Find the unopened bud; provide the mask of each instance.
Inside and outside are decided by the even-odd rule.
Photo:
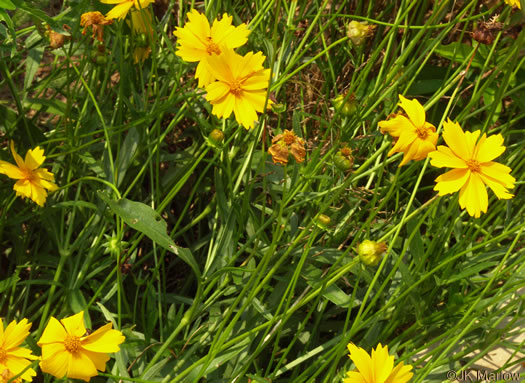
[[[359,22],[354,20],[349,23],[347,30],[347,35],[355,45],[361,45],[365,40],[365,39],[373,34],[375,27],[376,26],[370,25],[366,22]]]
[[[360,260],[362,263],[368,266],[374,266],[378,265],[381,260],[381,256],[387,249],[387,245],[383,242],[378,243],[373,241],[365,240],[359,244],[357,249]]]
[[[224,132],[218,129],[213,129],[211,133],[209,134],[208,138],[210,142],[211,143],[216,146],[221,145],[224,139]]]
[[[315,220],[316,225],[320,228],[324,230],[327,230],[329,226],[331,221],[330,217],[324,214],[320,214]]]
[[[333,161],[337,168],[343,171],[348,171],[352,169],[354,163],[354,159],[352,155],[352,150],[346,146],[345,146],[334,155]]]
[[[340,114],[347,117],[353,115],[357,109],[357,105],[356,100],[354,95],[352,94],[348,96],[342,94],[335,97],[332,101],[334,107]]]

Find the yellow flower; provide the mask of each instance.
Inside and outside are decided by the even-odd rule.
[[[250,31],[244,23],[236,27],[232,26],[232,17],[225,13],[220,21],[215,19],[211,27],[205,15],[194,9],[187,14],[189,20],[183,28],[177,27],[173,33],[178,38],[177,43],[179,44],[176,54],[181,57],[184,61],[191,62],[199,62],[196,71],[195,77],[199,80],[198,87],[204,87],[215,80],[207,65],[207,59],[212,56],[220,55],[225,49],[232,49],[237,48],[245,44]]]
[[[4,174],[13,179],[17,179],[14,188],[16,195],[30,198],[40,206],[43,206],[47,197],[46,189],[53,192],[59,188],[54,182],[54,175],[46,169],[40,167],[45,159],[44,150],[39,147],[28,150],[24,160],[19,156],[15,150],[13,140],[10,146],[13,157],[18,165],[16,166],[5,161],[0,161],[0,174]]]
[[[383,346],[379,343],[376,349],[372,349],[371,356],[363,349],[354,345],[353,343],[349,343],[347,347],[350,353],[349,356],[355,364],[357,370],[346,372],[347,377],[344,379],[344,383],[406,383],[413,377],[412,366],[408,365],[405,366],[403,362],[394,367],[394,356],[389,355],[387,346]]]
[[[131,26],[133,35],[137,38],[138,42],[133,52],[134,63],[143,62],[148,58],[151,52],[151,48],[150,45],[153,40],[154,36],[152,27],[153,23],[153,17],[149,8],[140,11],[136,10],[131,11]]]
[[[388,249],[387,245],[383,242],[378,242],[367,240],[365,240],[359,244],[357,249],[360,260],[363,264],[370,266],[377,266],[382,258],[382,254]]]
[[[105,25],[109,25],[113,23],[113,20],[105,18],[100,12],[97,11],[93,12],[89,12],[81,14],[80,26],[84,27],[82,34],[86,34],[88,26],[92,28],[92,37],[97,39],[98,41],[103,42],[103,28]]]
[[[37,344],[42,348],[42,359],[39,365],[42,371],[61,379],[65,377],[87,381],[92,377],[98,375],[97,370],[105,371],[106,363],[109,359],[108,353],[113,353],[119,351],[119,345],[126,339],[119,330],[112,330],[112,323],[107,324],[87,336],[83,321],[83,311],[77,314],[59,321],[52,316]]]
[[[130,9],[134,6],[138,10],[146,8],[150,4],[156,0],[99,0],[103,3],[108,4],[118,4],[108,12],[106,16],[109,19],[121,19],[125,18]]]
[[[29,334],[29,330],[31,326],[27,319],[23,318],[19,323],[13,320],[5,329],[2,321],[0,319],[0,381],[7,381],[14,376],[19,374],[31,364],[30,360],[35,360],[39,358],[31,354],[31,350],[19,346]],[[21,376],[22,380],[31,381],[33,376],[36,376],[36,372],[32,368],[28,368]]]
[[[305,142],[303,139],[297,136],[291,131],[285,129],[283,134],[279,134],[272,139],[272,146],[267,150],[272,157],[273,162],[276,163],[287,164],[289,154],[291,154],[298,163],[304,162],[306,152],[304,148]]]
[[[488,205],[488,197],[485,184],[489,186],[499,199],[509,199],[514,196],[506,190],[514,187],[515,178],[510,175],[511,168],[496,162],[491,161],[504,153],[503,138],[501,134],[494,135],[487,137],[485,132],[478,141],[480,131],[470,132],[464,132],[458,123],[453,123],[450,119],[444,123],[443,138],[448,146],[438,146],[437,151],[430,153],[431,165],[438,167],[448,167],[453,169],[436,178],[437,185],[433,189],[438,191],[440,196],[453,193],[459,190],[459,203],[461,208],[466,210],[472,216],[478,218],[482,212],[486,213]]]
[[[518,8],[519,9],[521,9],[521,5],[520,0],[505,0],[505,4],[506,2],[507,4]]]
[[[248,52],[245,56],[241,56],[230,49],[226,49],[221,55],[216,55],[208,57],[209,69],[217,80],[206,87],[207,94],[206,98],[213,106],[212,113],[220,117],[228,118],[233,111],[237,122],[248,129],[254,127],[254,122],[258,119],[257,112],[263,112],[270,78],[270,69],[264,69],[262,65],[265,59],[261,52]]]
[[[400,101],[399,106],[404,109],[408,117],[398,114],[392,118],[378,123],[382,133],[386,132],[390,135],[395,138],[396,142],[392,149],[388,152],[388,157],[397,152],[403,152],[404,156],[399,166],[402,166],[411,160],[421,160],[427,157],[428,153],[434,151],[438,136],[436,132],[436,128],[430,123],[425,121],[425,112],[423,106],[415,99],[409,100],[399,94]]]

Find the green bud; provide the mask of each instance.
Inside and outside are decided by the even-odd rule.
[[[368,266],[377,266],[381,260],[382,255],[387,249],[387,245],[383,242],[378,243],[370,240],[365,240],[359,244],[357,249],[360,260],[362,263]]]
[[[354,163],[354,159],[352,155],[352,150],[349,148],[345,146],[334,155],[333,161],[337,168],[343,171],[348,171],[352,169]]]
[[[213,129],[211,133],[209,134],[208,139],[210,143],[214,146],[220,146],[224,140],[224,132],[218,129]]]
[[[332,100],[335,109],[342,115],[348,117],[354,114],[357,110],[357,105],[356,100],[354,95],[347,96],[342,94]],[[346,102],[345,100],[346,97]]]
[[[320,214],[315,220],[315,224],[320,228],[324,230],[327,230],[329,226],[331,221],[330,217],[324,214]]]

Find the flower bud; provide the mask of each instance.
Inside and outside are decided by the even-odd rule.
[[[382,255],[387,249],[387,245],[383,242],[376,242],[368,240],[365,240],[359,244],[357,249],[360,260],[362,263],[368,266],[374,266],[378,265],[381,260]]]
[[[347,35],[355,45],[360,45],[364,42],[366,38],[373,34],[375,27],[376,26],[370,25],[366,22],[359,22],[354,20],[349,23],[347,30]]]
[[[320,214],[315,220],[315,224],[320,228],[324,230],[327,230],[329,226],[331,221],[330,217],[324,214]]]
[[[354,163],[354,159],[352,155],[352,150],[346,146],[345,146],[334,155],[333,161],[337,168],[343,171],[347,171],[351,170]]]
[[[341,94],[331,100],[335,109],[342,115],[348,117],[354,114],[357,109],[357,105],[356,100],[354,95],[347,96],[343,94]],[[346,102],[345,100],[346,97]]]
[[[213,129],[211,133],[209,134],[208,139],[212,146],[220,146],[222,143],[224,139],[224,132],[218,129]]]

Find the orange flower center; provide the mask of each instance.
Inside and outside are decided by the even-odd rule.
[[[425,140],[428,136],[428,129],[424,127],[416,127],[416,133],[420,139]]]
[[[473,159],[469,159],[471,160],[467,160],[466,163],[469,169],[473,172],[479,172],[481,171],[480,164],[477,160]]]
[[[218,45],[213,42],[211,37],[207,37],[207,53],[210,55],[214,54],[219,55],[221,54],[221,51]]]
[[[78,352],[81,347],[81,342],[79,338],[75,336],[68,335],[65,340],[64,343],[65,349],[71,353],[75,353]]]
[[[341,150],[341,154],[346,157],[350,156],[352,153],[351,149],[347,147],[343,147]]]
[[[0,349],[0,364],[6,365],[5,364],[7,357],[7,351],[5,349],[1,348]]]
[[[236,80],[230,84],[230,91],[233,95],[238,96],[240,96],[242,92],[242,89],[241,82],[240,82]]]
[[[290,145],[295,142],[295,135],[294,133],[289,131],[285,131],[282,139],[286,145]]]

